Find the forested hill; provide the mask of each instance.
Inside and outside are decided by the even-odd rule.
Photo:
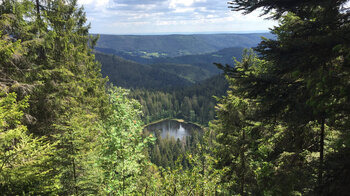
[[[232,64],[234,63],[233,57],[237,58],[237,61],[241,59],[243,48],[227,48],[216,52],[199,55],[189,55],[177,57],[142,60],[142,57],[129,56],[129,59],[136,59],[140,62],[131,61],[115,55],[96,52],[96,60],[102,64],[102,74],[109,77],[111,83],[126,88],[163,89],[167,89],[175,87],[181,87],[188,86],[207,79],[222,72],[213,63]],[[144,64],[148,62],[151,64]]]
[[[154,85],[179,83],[185,86],[195,78],[191,74],[205,67],[185,64],[163,63],[142,65],[110,55],[93,54],[97,39],[90,35],[85,12],[74,0],[54,0],[46,1],[20,0],[2,0],[0,4],[0,196],[22,195],[187,195],[294,196],[347,196],[350,192],[350,17],[349,0],[286,1],[274,0],[245,1],[233,0],[228,3],[247,14],[258,9],[263,11],[279,24],[271,30],[278,39],[263,40],[254,50],[245,50],[240,61],[233,66],[217,65],[224,70],[225,78],[218,76],[179,90],[127,90],[108,84],[108,79],[102,76],[100,64],[95,59],[102,61],[102,69],[107,64],[121,63],[118,69],[105,69],[103,74],[131,77],[127,83],[133,84],[133,80],[141,84]],[[204,123],[216,116],[203,131],[203,139],[188,138],[189,146],[179,140],[171,139],[167,142],[161,141],[157,134],[144,132],[143,116],[146,121],[171,116]],[[162,42],[162,36],[148,36],[153,39],[146,42],[139,40],[140,48],[149,43],[149,47],[158,51],[153,53],[143,53],[144,57],[164,55],[171,59],[178,54],[182,43],[187,45],[181,53],[194,52],[186,55],[200,55],[204,53],[217,52],[221,42],[216,45],[209,35],[180,36],[183,40],[169,40]],[[136,41],[124,42],[115,47],[135,46]],[[186,73],[178,71],[179,66],[188,66]],[[162,44],[167,44],[168,51],[162,51]],[[224,35],[217,35],[216,40],[221,40]],[[206,36],[206,42],[197,40]],[[231,37],[231,44],[238,40]],[[210,95],[220,96],[217,100]],[[207,109],[215,106],[215,111]],[[148,80],[155,84],[147,84]]]
[[[206,126],[210,120],[214,119],[214,108],[216,101],[213,96],[221,97],[226,94],[228,84],[223,75],[213,75],[219,71],[214,72],[195,66],[188,64],[181,64],[163,63],[147,65],[148,64],[141,64],[112,55],[99,53],[95,53],[96,60],[101,62],[102,66],[101,72],[103,76],[108,76],[109,82],[125,88],[132,89],[131,93],[131,97],[136,99],[142,104],[143,116],[143,120],[147,123],[165,118],[177,118],[184,119],[188,121],[196,122]],[[210,65],[216,69],[214,65]]]
[[[232,65],[234,63],[234,59],[235,57],[238,61],[241,60],[242,54],[244,48],[240,47],[232,47],[228,48],[225,48],[215,52],[211,53],[202,54],[194,55],[187,55],[176,57],[169,57],[157,58],[153,60],[153,63],[175,63],[190,64],[194,66],[200,67],[209,71],[214,74],[220,73],[220,70],[213,64],[215,63],[228,64]]]
[[[126,88],[134,88],[157,89],[163,89],[173,87],[181,87],[188,86],[193,83],[175,74],[164,71],[160,69],[153,68],[149,65],[140,64],[132,61],[126,60],[122,58],[117,56],[99,53],[95,53],[95,57],[97,61],[101,62],[102,66],[102,71],[103,76],[108,76],[110,82],[116,85]]]
[[[234,47],[238,47],[247,48],[256,46],[261,41],[261,37],[272,38],[272,34],[266,33],[259,33],[255,34],[205,34],[183,35],[105,35],[101,34],[96,49],[99,51],[106,53],[111,53],[116,54],[123,52],[133,54],[137,53],[149,55],[153,55],[157,57],[174,57],[178,56],[202,54],[214,52],[225,48]]]
[[[261,33],[259,34],[207,34],[185,35],[102,35],[97,43],[97,47],[95,47],[96,58],[102,65],[102,74],[109,77],[111,83],[127,88],[164,89],[182,87],[199,82],[214,76],[222,72],[213,63],[230,64],[234,64],[233,57],[240,61],[244,48],[249,47],[255,47],[261,41],[261,37],[274,37],[268,33]]]
[[[147,90],[141,89],[133,90],[130,95],[133,98],[137,100],[142,104],[143,116],[144,122],[149,123],[160,119],[169,118],[177,118],[192,122],[198,123],[204,126],[207,126],[209,121],[214,119],[215,115],[214,107],[216,103],[214,96],[219,97],[225,96],[228,89],[228,83],[223,75],[217,75],[215,76],[203,81],[185,88],[164,91],[156,90]]]

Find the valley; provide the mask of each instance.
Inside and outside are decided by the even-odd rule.
[[[214,96],[219,97],[225,95],[228,85],[226,79],[221,75],[222,71],[213,64],[216,63],[234,65],[234,59],[240,61],[245,47],[255,47],[260,41],[262,36],[270,38],[273,36],[269,33],[257,34],[219,34],[203,35],[199,34],[191,35],[156,35],[144,36],[100,35],[100,38],[95,49],[96,60],[102,64],[102,75],[109,77],[109,82],[115,85],[132,90],[130,96],[141,102],[143,113],[143,119],[146,124],[164,118],[181,118],[187,121],[196,122],[206,126],[210,120],[214,119],[214,107],[216,103]]]
[[[156,138],[155,143],[148,146],[147,150],[152,163],[164,168],[174,168],[177,161],[184,168],[192,167],[185,155],[198,153],[197,145],[202,144],[204,133],[201,127],[208,127],[208,123],[216,117],[214,108],[217,103],[217,99],[225,96],[228,89],[228,83],[221,70],[216,67],[214,63],[234,65],[236,59],[240,61],[245,47],[252,47],[257,45],[262,35],[271,37],[271,34],[252,34],[242,35],[238,34],[214,35],[181,35],[159,36],[122,36],[102,35],[95,49],[95,56],[102,66],[101,72],[104,77],[108,77],[110,83],[130,90],[129,97],[138,101],[141,105],[143,123],[147,125],[144,130],[144,137],[150,134]],[[180,122],[170,119],[182,119]]]
[[[287,195],[294,196],[347,196],[350,191],[350,12],[350,0],[285,1],[275,0],[232,0],[228,2],[217,0],[161,0],[138,1],[122,0],[2,0],[0,7],[0,195],[62,195],[66,196],[91,195],[143,195],[202,196],[206,195],[273,196]],[[210,32],[263,32],[268,30],[272,33],[222,33],[204,34]],[[179,34],[163,34],[166,32],[179,32]]]

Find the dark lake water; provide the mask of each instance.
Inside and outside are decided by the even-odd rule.
[[[194,131],[196,131],[202,133],[202,128],[192,123],[180,122],[173,120],[165,120],[158,123],[149,125],[145,127],[145,131],[146,130],[150,132],[154,132],[158,130],[160,131],[160,134],[162,138],[170,137],[174,137],[176,140],[179,139],[181,140],[187,137],[187,136],[191,136]]]

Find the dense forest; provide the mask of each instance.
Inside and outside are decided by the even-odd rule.
[[[103,76],[108,76],[110,82],[119,86],[130,89],[164,90],[166,89],[187,87],[213,77],[214,77],[223,72],[215,66],[214,63],[227,64],[232,64],[233,60],[233,57],[240,61],[244,48],[227,48],[216,52],[200,55],[188,55],[171,58],[156,58],[147,62],[141,57],[134,57],[132,61],[119,56],[98,52],[95,53],[96,60],[100,62],[102,66],[101,69]]]
[[[199,130],[195,130],[191,136],[188,136],[184,139],[176,139],[173,137],[168,137],[162,138],[160,131],[156,131],[153,136],[157,139],[152,143],[148,147],[148,152],[150,161],[156,165],[164,168],[168,168],[168,167],[172,169],[176,166],[180,166],[186,170],[190,170],[192,165],[186,157],[189,154],[198,154],[198,145],[203,145],[203,138],[202,134]],[[148,135],[151,133],[145,130],[144,135]]]
[[[94,57],[112,60],[126,61],[112,56],[103,57],[94,50],[99,36],[89,35],[89,27],[83,8],[79,7],[76,0],[31,1],[1,0],[0,8],[0,194],[5,195],[242,195],[348,195],[350,190],[350,82],[350,10],[347,6],[349,0],[297,0],[293,1],[263,0],[256,1],[234,0],[228,2],[232,10],[248,14],[260,8],[269,20],[277,20],[279,24],[272,29],[273,39],[264,38],[254,50],[244,50],[242,57],[228,65],[217,63],[226,77],[218,76],[183,88],[151,89],[122,89],[116,81],[110,82],[101,74],[101,65]],[[181,118],[204,125],[209,124],[201,137],[194,136],[185,140],[161,139],[158,133],[148,133],[142,130],[145,124],[159,118]],[[201,55],[216,51],[196,51]],[[157,67],[160,76],[164,73],[171,74]],[[130,65],[136,62],[127,61]]]
[[[143,107],[142,108],[143,113],[142,118],[145,123],[148,123],[162,119],[169,118],[177,118],[186,120],[186,121],[198,123],[204,126],[208,126],[209,121],[214,119],[215,115],[215,111],[214,109],[216,102],[216,97],[221,97],[225,95],[228,88],[228,83],[223,75],[218,75],[191,86],[179,89],[179,88],[164,90],[154,90],[136,89],[131,92],[130,97],[139,101]]]
[[[174,87],[180,87],[191,86],[192,82],[181,77],[181,75],[178,75],[164,71],[160,69],[156,69],[149,65],[139,64],[139,63],[121,58],[121,57],[98,53],[96,53],[96,59],[101,63],[103,67],[101,71],[104,76],[108,76],[110,82],[117,85],[125,88],[129,88],[154,89],[166,89]],[[198,71],[199,70],[194,70],[190,72]]]

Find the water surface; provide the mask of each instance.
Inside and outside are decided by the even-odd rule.
[[[166,120],[159,122],[145,127],[145,130],[152,132],[159,130],[162,138],[173,137],[177,140],[178,139],[182,140],[186,138],[187,136],[191,136],[194,131],[198,131],[201,133],[202,131],[201,127],[198,126],[194,124],[185,122],[180,122],[173,120]]]

